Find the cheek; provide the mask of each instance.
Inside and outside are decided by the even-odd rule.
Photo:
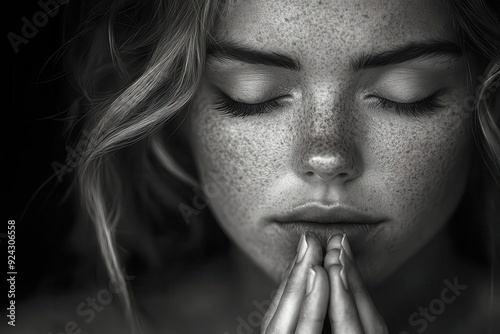
[[[459,106],[454,106],[428,119],[424,119],[420,122],[413,120],[395,123],[390,128],[382,126],[377,137],[371,143],[378,143],[369,148],[367,155],[373,157],[365,159],[373,164],[371,169],[380,173],[382,183],[385,189],[382,196],[389,196],[385,202],[389,206],[393,203],[398,203],[397,207],[392,207],[385,208],[388,212],[392,211],[396,217],[401,216],[411,220],[415,220],[423,215],[433,215],[433,221],[445,217],[460,198],[467,179],[470,162],[470,143],[469,120],[461,115],[450,112]]]
[[[286,161],[285,157],[289,155],[290,149],[286,144],[285,136],[290,130],[283,126],[283,122],[270,121],[266,116],[260,117],[235,118],[225,115],[221,112],[210,108],[208,103],[197,103],[198,108],[194,109],[190,117],[191,125],[191,144],[202,183],[216,182],[222,188],[219,194],[210,199],[210,204],[219,221],[224,225],[245,225],[237,228],[250,228],[249,224],[243,224],[242,222],[255,220],[259,215],[259,210],[265,206],[267,194],[266,190],[270,188],[286,167]]]
[[[384,245],[379,245],[376,257],[366,258],[362,267],[367,276],[382,276],[396,268],[433,237],[448,220],[456,209],[463,194],[468,177],[471,154],[470,118],[463,113],[456,112],[461,106],[457,104],[439,112],[431,118],[424,118],[418,121],[414,119],[393,116],[391,121],[383,121],[375,128],[369,141],[370,145],[365,146],[364,156],[366,164],[365,175],[376,196],[381,196],[379,202],[385,212],[393,219],[383,232]]]
[[[220,226],[239,248],[243,250],[264,272],[277,279],[293,254],[292,249],[296,248],[296,244],[278,233],[266,229],[262,222],[263,213],[270,210],[276,202],[276,196],[283,197],[288,195],[276,190],[276,186],[289,168],[289,160],[292,155],[290,144],[293,131],[283,118],[271,116],[235,118],[224,115],[219,111],[210,109],[206,103],[191,111],[191,144],[200,178],[203,183],[216,183],[220,185],[220,191],[209,199],[209,205]]]

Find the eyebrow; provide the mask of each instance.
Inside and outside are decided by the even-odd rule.
[[[367,53],[351,58],[349,65],[351,70],[354,71],[382,66],[402,63],[408,61],[431,56],[443,56],[460,57],[463,55],[462,50],[458,45],[450,41],[442,40],[433,40],[422,42],[411,42],[407,44],[401,45],[389,50],[376,53]],[[244,45],[229,41],[224,41],[217,43],[210,43],[207,48],[207,58],[212,57],[221,60],[227,59],[240,61],[246,63],[279,67],[295,71],[299,71],[302,67],[299,61],[281,53],[277,52],[262,51],[256,50]]]
[[[278,52],[270,52],[255,50],[243,45],[233,42],[226,41],[218,43],[209,44],[207,50],[207,57],[213,57],[220,60],[229,59],[235,60],[251,64],[256,64],[274,66],[296,71],[300,70],[301,66],[299,61]]]
[[[462,49],[456,44],[452,42],[443,40],[430,40],[432,41],[420,42],[413,42],[399,46],[390,50],[384,51],[378,53],[366,54],[351,59],[350,63],[350,67],[353,71],[401,63],[422,58],[429,57],[450,56],[454,58],[458,58],[463,56]]]

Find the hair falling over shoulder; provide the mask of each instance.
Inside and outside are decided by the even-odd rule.
[[[71,48],[68,54],[68,64],[71,68],[72,76],[81,96],[78,101],[78,118],[84,120],[81,130],[84,147],[76,173],[75,183],[84,213],[94,225],[101,254],[108,273],[113,283],[118,286],[127,286],[117,250],[115,232],[123,215],[123,203],[125,199],[129,180],[119,171],[120,157],[112,153],[129,148],[147,138],[154,142],[156,154],[166,154],[162,142],[158,137],[158,130],[167,123],[186,106],[195,93],[203,71],[207,38],[223,8],[218,1],[197,1],[193,0],[167,1],[149,0],[145,1],[96,1],[95,7],[78,9],[85,16],[70,44]],[[121,297],[125,313],[137,332],[139,328],[133,309],[130,289],[126,288]],[[149,185],[157,184],[155,180],[150,180]]]

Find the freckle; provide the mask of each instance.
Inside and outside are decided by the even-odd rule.
[[[361,15],[365,18],[369,18],[370,17],[366,14]]]

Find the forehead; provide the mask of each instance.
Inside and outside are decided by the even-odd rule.
[[[227,15],[222,18],[215,33],[215,37],[239,42],[261,49],[287,53],[303,59],[308,57],[331,57],[332,55],[366,53],[397,45],[433,39],[441,39],[454,40],[452,26],[443,0],[269,0],[238,0],[228,5]]]

